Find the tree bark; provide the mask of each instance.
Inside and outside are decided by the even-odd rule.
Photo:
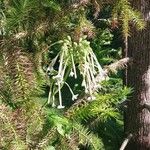
[[[141,31],[137,31],[136,29],[132,29],[131,36],[129,39],[127,56],[133,58],[133,62],[132,66],[129,66],[127,70],[127,84],[128,86],[133,88],[133,93],[131,94],[130,101],[128,104],[128,109],[126,113],[126,122],[125,120],[126,133],[127,135],[131,133],[133,134],[133,136],[126,149],[129,150],[150,150],[150,111],[146,108],[143,107],[145,103],[150,105],[150,0],[132,0],[132,4],[135,9],[137,9],[142,12],[144,18],[147,24],[145,29]]]

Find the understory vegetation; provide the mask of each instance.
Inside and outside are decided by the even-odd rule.
[[[81,0],[79,1],[73,0],[1,0],[0,4],[1,8],[0,13],[1,20],[0,21],[0,95],[0,150],[75,150],[79,149],[96,150],[118,150],[123,140],[123,110],[127,108],[122,106],[122,103],[132,91],[132,89],[123,85],[123,70],[126,66],[128,62],[128,58],[122,59],[122,53],[126,40],[130,33],[129,25],[131,23],[139,29],[143,28],[144,24],[139,13],[131,7],[127,0],[122,0],[114,1],[113,6],[111,1]]]

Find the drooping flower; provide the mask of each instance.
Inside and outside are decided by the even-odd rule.
[[[56,107],[55,100],[55,96],[53,94],[52,99],[53,102],[52,105],[53,108]]]
[[[71,55],[71,57],[73,68],[75,80],[77,77],[76,69],[75,65],[73,55]]]
[[[74,72],[72,71],[71,71],[69,76],[72,77],[74,76]]]
[[[78,96],[78,94],[72,96],[72,101],[76,100]]]
[[[59,109],[63,109],[65,106],[62,105],[62,101],[61,90],[61,86],[59,80],[58,82],[58,86],[59,98],[59,105],[56,107]]]
[[[52,77],[54,78],[52,79],[61,80],[61,75],[57,75]]]
[[[76,96],[73,92],[73,91],[69,85],[69,84],[65,82],[65,83],[68,87],[72,95],[72,99],[73,101],[77,99],[78,95],[77,93]]]
[[[62,109],[66,107],[65,106],[59,105],[57,107],[58,109]]]

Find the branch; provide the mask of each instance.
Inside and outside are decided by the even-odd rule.
[[[103,70],[104,70],[104,79],[102,80],[105,80],[108,76],[110,73],[117,73],[118,70],[123,69],[127,67],[127,64],[131,64],[133,61],[133,59],[128,57],[121,59],[116,62],[113,63],[107,66],[105,66]],[[101,81],[102,81],[101,76],[97,75],[96,80],[98,84],[100,80]],[[98,89],[94,89],[94,93],[96,90]]]
[[[92,0],[92,2],[94,6],[95,10],[94,15],[95,20],[98,16],[100,11],[100,4],[96,1],[98,0]]]
[[[117,71],[118,70],[123,69],[127,67],[127,64],[131,64],[133,60],[132,59],[132,58],[127,57],[122,59],[121,59],[118,61],[113,63],[108,66],[107,65],[104,69],[106,73],[107,74],[112,73],[116,73]]]
[[[128,136],[123,142],[119,150],[124,150],[129,142],[133,136],[130,132],[130,134]]]

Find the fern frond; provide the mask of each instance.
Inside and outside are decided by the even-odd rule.
[[[47,146],[52,144],[55,140],[55,137],[57,140],[57,129],[55,128],[51,128],[53,129],[50,129],[46,136],[37,144],[35,149],[39,150],[37,149],[43,149],[47,147]]]
[[[131,19],[132,17],[131,24],[132,22],[134,26],[139,30],[141,30],[145,28],[146,24],[143,18],[142,19],[142,15],[139,11],[135,10],[130,12],[129,11],[130,15]]]
[[[78,148],[79,138],[77,133],[72,133],[67,139],[66,137],[66,142],[69,148],[69,150],[77,150]]]
[[[104,121],[108,119],[109,118],[113,117],[114,118],[118,116],[118,111],[117,113],[116,108],[113,108],[112,105],[113,101],[112,100],[112,95],[108,95],[110,94],[106,95],[101,95],[100,97],[100,95],[96,98],[97,99],[89,103],[90,102],[86,101],[86,105],[83,105],[83,107],[77,107],[76,109],[72,109],[74,110],[71,114],[69,111],[70,116],[68,115],[71,119],[80,120],[85,120],[87,121],[88,119],[93,118],[99,117],[100,119]]]
[[[125,87],[123,88],[121,83],[118,83],[119,82],[118,81],[113,82],[110,80],[106,81],[103,82],[105,83],[102,83],[103,86],[98,94],[95,93],[95,100],[91,101],[89,101],[86,99],[82,99],[78,101],[69,109],[65,112],[67,118],[74,120],[83,120],[87,121],[90,119],[97,118],[101,119],[102,122],[104,122],[108,119],[112,118],[117,119],[119,118],[119,113],[117,107],[118,103],[124,99],[126,99],[126,97],[131,91],[131,89]],[[112,84],[113,84],[113,86],[109,86]],[[116,83],[114,82],[118,82]]]
[[[58,145],[57,143],[55,148],[57,149],[68,150],[77,150],[78,148],[79,142],[79,138],[77,134],[78,133],[73,133],[75,134],[70,135],[67,137],[59,137],[62,139],[59,139]]]
[[[103,144],[103,143],[100,138],[99,138],[94,134],[90,132],[89,131],[89,130],[82,125],[81,125],[78,123],[74,124],[73,123],[73,127],[76,133],[77,132],[79,135],[79,143],[83,145],[90,145],[93,150],[102,150],[104,149]]]
[[[95,11],[94,13],[94,17],[97,18],[99,14],[100,10],[102,6],[102,2],[98,2],[97,0],[92,0],[91,2],[94,7]]]
[[[68,119],[72,119],[75,113],[77,113],[81,108],[81,110],[87,106],[88,104],[89,106],[88,102],[89,103],[87,100],[88,96],[85,96],[85,97],[78,100],[65,112],[65,117],[70,118]]]

